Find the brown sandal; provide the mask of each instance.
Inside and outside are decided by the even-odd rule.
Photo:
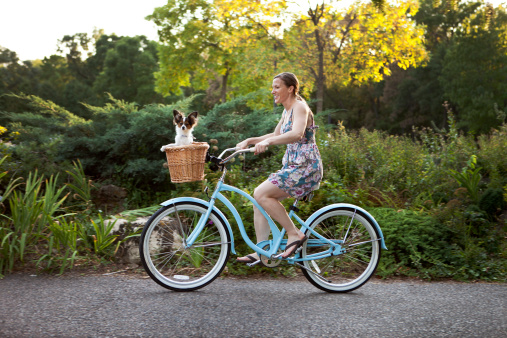
[[[286,246],[285,251],[294,246],[293,250],[286,256],[284,258],[283,256],[281,257],[285,259],[287,258],[294,254],[304,243],[308,238],[308,236],[305,236],[303,239],[299,240],[297,240]]]

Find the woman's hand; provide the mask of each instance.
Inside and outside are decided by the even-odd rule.
[[[264,152],[268,149],[269,143],[267,140],[263,140],[255,145],[255,155],[257,155]]]
[[[248,147],[248,140],[245,140],[241,142],[236,145],[236,149],[238,150],[245,149]]]

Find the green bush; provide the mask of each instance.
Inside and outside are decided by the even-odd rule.
[[[380,225],[389,251],[384,251],[379,267],[379,275],[384,277],[392,275],[405,276],[417,276],[429,279],[453,276],[453,268],[450,264],[452,261],[453,251],[451,246],[452,238],[451,230],[427,214],[408,210],[399,210],[376,208],[370,211]]]
[[[477,144],[480,151],[478,160],[481,167],[483,167],[486,174],[489,180],[489,186],[496,188],[501,188],[507,185],[507,124],[504,124],[497,129],[493,130],[490,134],[486,134],[478,136]]]
[[[498,188],[488,188],[483,194],[480,199],[478,205],[487,215],[490,220],[495,220],[496,216],[505,206],[505,202],[503,194],[503,190]]]

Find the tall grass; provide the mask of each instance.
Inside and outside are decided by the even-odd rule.
[[[3,195],[4,201],[8,202],[9,209],[0,219],[0,276],[13,271],[15,264],[23,265],[28,254],[36,257],[35,262],[39,268],[50,270],[58,270],[61,274],[66,268],[71,268],[80,254],[88,255],[92,252],[97,255],[111,257],[114,253],[114,244],[116,237],[110,234],[115,222],[106,225],[101,215],[98,215],[98,221],[90,217],[94,215],[91,209],[91,196],[90,183],[87,179],[79,162],[75,162],[73,170],[68,173],[72,181],[65,185],[58,186],[58,175],[45,179],[36,171],[29,174],[27,179],[21,184],[21,179],[11,181]],[[65,203],[71,193],[77,202]]]
[[[39,176],[37,172],[31,173],[23,184],[19,184],[25,189],[13,189],[9,197],[9,206],[10,216],[4,215],[0,230],[1,247],[0,268],[0,273],[13,271],[14,262],[19,261],[23,264],[27,248],[33,246],[41,240],[44,240],[44,234],[50,223],[65,216],[64,214],[58,214],[63,211],[62,206],[68,195],[63,195],[65,187],[57,188],[56,184],[57,178],[52,176],[44,182],[43,177]]]

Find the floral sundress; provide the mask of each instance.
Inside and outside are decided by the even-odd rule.
[[[315,140],[315,134],[317,127],[313,121],[312,126],[306,128],[304,136],[298,141],[293,143],[287,144],[287,148],[282,161],[283,167],[275,173],[270,174],[268,180],[286,193],[295,198],[302,198],[314,190],[318,189],[323,176],[323,167],[320,153]],[[290,116],[281,128],[281,135],[292,130],[293,122],[293,110],[291,110]],[[284,116],[288,112],[284,110]]]

